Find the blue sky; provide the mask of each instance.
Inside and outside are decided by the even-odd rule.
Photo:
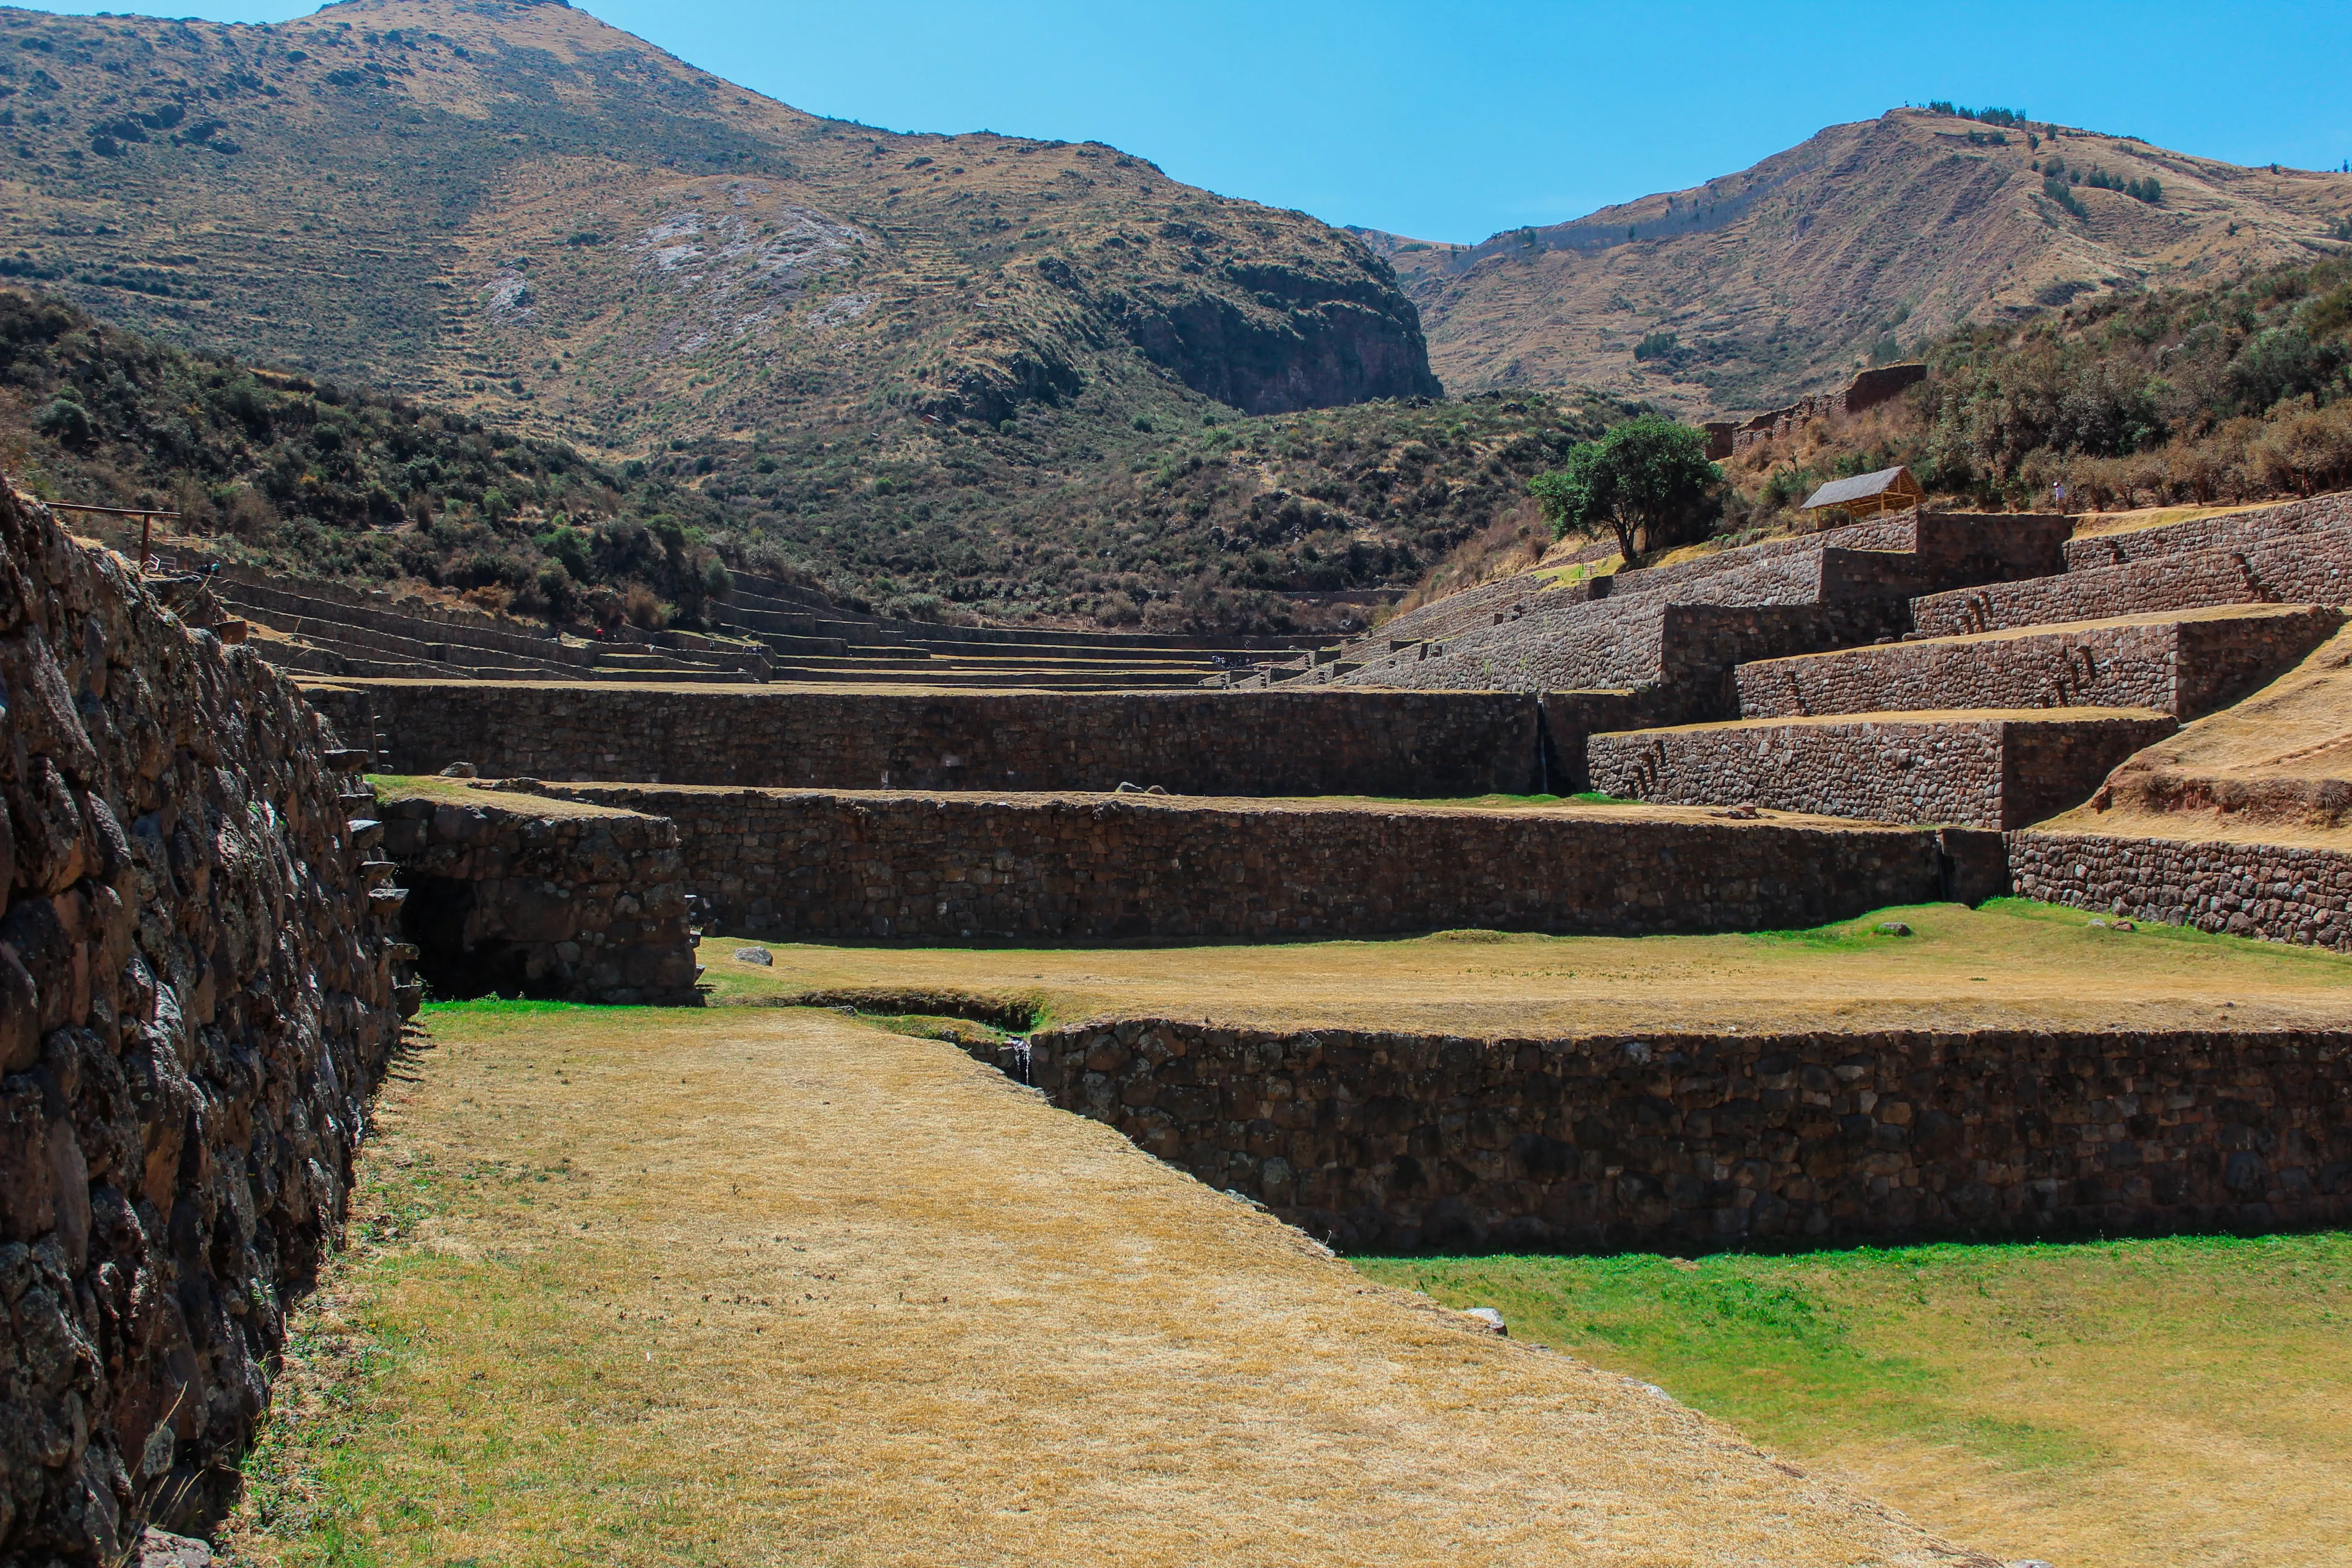
[[[836,0],[586,0],[583,8],[705,68],[805,110],[899,131],[973,131],[1105,142],[1151,159],[1174,177],[1227,194],[1431,239],[1473,242],[1504,227],[1563,220],[1601,205],[1738,170],[1832,123],[1933,98],[2002,106],[2233,162],[2335,168],[2352,153],[2352,4],[2139,4],[1690,5],[1511,0],[1325,0],[1107,4],[1102,0],[904,0],[897,5]],[[284,20],[315,8],[258,0],[183,0],[135,10],[224,21]]]

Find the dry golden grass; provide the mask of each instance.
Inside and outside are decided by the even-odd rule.
[[[2164,928],[2095,929],[2080,912],[2003,900],[1977,911],[1948,903],[1889,910],[1812,932],[1620,938],[1453,933],[1416,939],[1265,945],[1088,949],[935,949],[772,943],[772,969],[737,962],[738,940],[708,938],[702,949],[716,1001],[757,1003],[821,993],[898,999],[895,1011],[952,1011],[913,1003],[958,997],[1034,1005],[1054,1021],[1142,1015],[1284,1026],[1336,1026],[1518,1037],[1651,1030],[2049,1027],[2343,1027],[2352,1017],[2352,962],[2329,953]],[[1911,937],[1875,935],[1881,919],[1910,924]]]
[[[551,818],[597,817],[635,817],[641,814],[586,802],[494,790],[474,780],[429,775],[368,774],[381,802],[415,799],[508,810]]]
[[[2049,830],[2210,842],[2266,843],[2352,850],[2352,829],[2344,820],[2352,805],[2352,628],[2338,633],[2260,691],[2140,751],[2116,768],[2092,801],[2037,826]]]
[[[1977,1564],[1850,1493],[1768,1458],[1712,1421],[1568,1357],[1488,1337],[1425,1300],[1369,1283],[1282,1225],[1155,1162],[1106,1128],[1058,1111],[943,1043],[908,1039],[818,1011],[644,1012],[513,1005],[436,1010],[436,1046],[387,1090],[364,1174],[373,1239],[337,1267],[321,1306],[309,1312],[235,1545],[258,1563],[1262,1563]]]
[[[2188,521],[2278,506],[2283,503],[2275,499],[2230,504],[2161,506],[2109,511],[2093,511],[2077,514],[2074,533],[2076,538],[2136,531]]]

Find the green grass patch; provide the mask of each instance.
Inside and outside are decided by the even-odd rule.
[[[2352,1363],[2340,1351],[2352,1320],[2352,1233],[2259,1238],[2198,1237],[2074,1244],[1948,1245],[1780,1256],[1419,1258],[1357,1258],[1356,1266],[1375,1279],[1420,1290],[1450,1306],[1500,1309],[1514,1337],[1554,1347],[1653,1384],[1772,1447],[1813,1457],[1874,1442],[1961,1451],[1994,1472],[2084,1485],[2105,1468],[2139,1414],[2155,1415],[2169,1382],[2198,1420],[2259,1428],[2277,1391],[2318,1386],[2331,1401],[2352,1397]]]

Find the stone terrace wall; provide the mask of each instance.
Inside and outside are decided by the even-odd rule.
[[[2193,926],[2203,931],[2352,952],[2352,854],[2319,847],[2025,831],[2009,836],[2009,852],[2016,889],[2020,896],[2141,921]]]
[[[609,1004],[699,1005],[694,936],[688,926],[677,826],[667,819],[620,811],[534,810],[529,798],[489,796],[478,803],[388,794],[382,807],[385,851],[402,865],[410,897],[402,912],[402,933],[419,949],[418,971],[438,996],[495,994]]]
[[[1885,1243],[1942,1237],[2021,1237],[2336,1225],[2352,1216],[2352,1037],[2342,1034],[1877,1033],[1495,1040],[1334,1030],[1283,1034],[1155,1019],[1051,1028],[1031,1037],[1031,1079],[1055,1103],[1117,1127],[1144,1149],[1349,1251],[1509,1247],[1707,1250],[1758,1242]]]
[[[1752,718],[1929,710],[2085,707],[2148,709],[2189,719],[2231,702],[2317,647],[2342,622],[2339,611],[2316,607],[2267,614],[2131,625],[2090,625],[1981,639],[1914,642],[1742,664],[1735,675],[1740,714]]]
[[[1583,592],[1531,594],[1502,618],[1461,626],[1429,646],[1394,650],[1373,638],[1360,667],[1311,676],[1335,684],[1409,689],[1556,690],[1601,687],[1660,687],[1675,695],[1679,718],[1729,717],[1728,669],[1732,663],[1873,642],[1910,629],[1909,599],[1941,585],[1979,583],[2057,570],[2068,522],[2058,517],[1919,513],[1915,511],[1811,535],[1767,542],[1668,566],[1624,573],[1583,585]],[[1381,628],[1391,641],[1406,631],[1427,637],[1437,625],[1443,602]]]
[[[703,691],[467,682],[314,688],[311,699],[351,735],[389,734],[385,771],[420,774],[467,761],[489,776],[783,787],[962,789],[1110,789],[1124,781],[1190,795],[1368,795],[1420,797],[1531,792],[1539,787],[1538,706],[1532,697],[1328,691],[926,694],[725,689]]]
[[[2103,715],[2066,721],[2020,720],[1988,714],[1973,719],[1914,720],[1894,717],[1762,725],[1738,724],[1595,734],[1587,742],[1590,787],[1622,797],[1674,804],[1717,805],[1748,802],[1765,807],[1896,823],[1946,823],[1987,828],[2017,827],[2087,799],[2116,763],[2177,728],[2173,720],[2153,715]]]
[[[119,1562],[147,1521],[194,1528],[225,1510],[285,1331],[286,1300],[307,1284],[341,1222],[367,1099],[398,1038],[389,949],[362,850],[325,752],[333,742],[317,715],[251,651],[183,627],[110,556],[83,552],[35,503],[0,492],[0,1562],[30,1563]]]
[[[678,824],[688,887],[710,905],[719,930],[803,938],[1012,939],[1076,942],[1127,939],[1250,941],[1376,935],[1459,927],[1623,934],[1798,927],[1938,896],[1943,870],[1935,835],[1895,828],[1841,830],[1768,823],[1696,822],[1469,808],[1356,808],[1141,801],[1132,797],[977,796],[544,785],[547,793],[669,816]]]
[[[2352,602],[2352,521],[2284,535],[2271,541],[2162,555],[2106,567],[2090,567],[2051,577],[1924,596],[1912,603],[1916,628],[1929,636],[1959,635],[2034,625],[2087,620],[2146,613],[2252,603],[2345,605]]]
[[[2352,492],[2338,492],[2282,505],[2157,527],[2071,539],[2065,546],[2066,571],[2080,571],[2193,552],[2249,549],[2270,543],[2284,536],[2337,529],[2352,523]]]

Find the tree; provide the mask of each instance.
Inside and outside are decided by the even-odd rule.
[[[1605,523],[1614,531],[1627,563],[1637,562],[1636,533],[1654,551],[1705,521],[1706,502],[1722,478],[1720,469],[1706,457],[1706,433],[1654,415],[1619,425],[1599,439],[1572,447],[1561,469],[1537,476],[1528,485],[1558,538],[1571,529],[1590,530]]]

